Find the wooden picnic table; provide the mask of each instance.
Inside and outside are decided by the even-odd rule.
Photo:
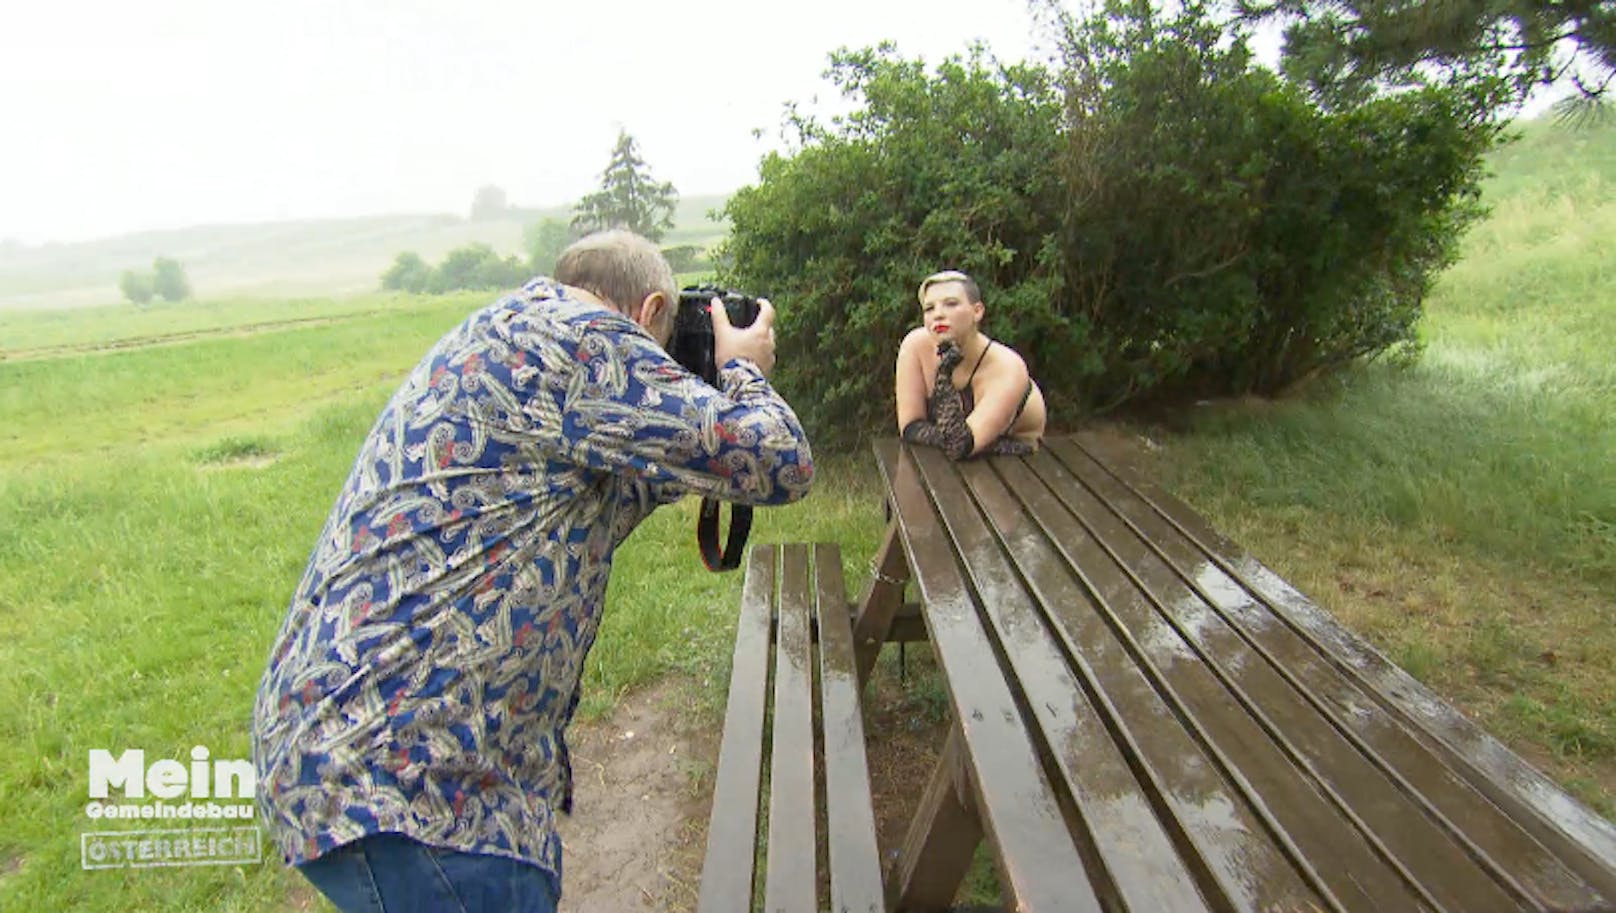
[[[926,631],[948,691],[952,730],[886,881],[888,910],[939,910],[949,907],[979,842],[991,848],[1007,909],[1043,911],[1616,911],[1616,831],[1161,490],[1103,459],[1093,437],[1055,438],[1033,457],[950,462],[939,452],[886,440],[875,445],[892,521],[871,585],[855,605],[854,637],[864,678],[901,612],[906,579],[914,582]]]

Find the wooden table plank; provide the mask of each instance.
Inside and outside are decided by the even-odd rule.
[[[1316,885],[1338,910],[1416,911],[1429,907],[1353,828],[1344,814],[1267,734],[1263,726],[1228,698],[1228,690],[1148,597],[1126,563],[1110,551],[1084,522],[1099,505],[1074,505],[1050,492],[1059,509],[1046,506],[1042,521],[1061,556],[1103,608],[1109,626],[1126,645],[1140,667],[1198,743],[1216,759],[1221,773],[1305,876],[1311,871],[1322,881]],[[1040,454],[1027,462],[1048,479],[1049,456]]]
[[[1218,681],[1231,706],[1250,716],[1307,780],[1338,810],[1401,878],[1437,908],[1460,910],[1528,910],[1525,899],[1487,876],[1452,835],[1421,814],[1402,791],[1323,718],[1220,616],[1183,582],[1157,555],[1063,466],[1056,463],[1052,450],[1043,454],[1042,476],[1145,592],[1161,618],[1171,626]]]
[[[1002,661],[1012,671],[1045,737],[1086,832],[1084,841],[1098,863],[1089,873],[1090,880],[1108,879],[1107,893],[1114,893],[1128,910],[1201,911],[1208,906],[1151,807],[1151,799],[1135,777],[1124,754],[1111,739],[1103,719],[1092,706],[1029,596],[1023,583],[992,534],[954,466],[937,451],[916,452],[915,457],[1005,655]],[[1007,534],[1015,538],[1022,531],[1013,529]]]
[[[1106,468],[1192,541],[1214,564],[1247,589],[1317,649],[1331,658],[1341,672],[1361,683],[1387,709],[1399,715],[1431,750],[1446,754],[1448,765],[1549,847],[1559,858],[1608,897],[1616,897],[1616,825],[1594,813],[1361,639],[1342,627],[1337,621],[1168,492],[1111,462]],[[1076,442],[1092,457],[1097,453],[1091,439],[1079,435]]]
[[[943,532],[912,455],[893,440],[876,444],[877,457],[900,523],[907,560],[927,609],[926,618],[933,647],[945,672],[952,705],[970,761],[982,822],[998,853],[1003,888],[1020,904],[1019,909],[1086,913],[1102,909],[1058,804],[1003,676],[950,542]]]
[[[799,543],[781,546],[780,589],[774,687],[774,705],[768,833],[768,865],[765,883],[765,909],[774,913],[812,913],[817,907],[814,748],[812,705],[812,647],[810,623],[811,599],[807,548]]]
[[[1218,758],[1204,749],[1179,718],[1178,710],[1164,699],[1128,644],[1107,623],[1111,617],[1062,557],[1054,542],[1083,536],[1079,527],[1023,462],[1004,460],[992,468],[979,463],[961,471],[1063,643],[1093,700],[1101,706],[1118,743],[1138,767],[1153,807],[1157,807],[1195,868],[1203,868],[1202,881],[1223,897],[1229,908],[1252,913],[1337,906],[1305,860],[1293,863],[1294,848],[1279,844],[1241,793],[1220,775]]]
[[[706,857],[702,868],[699,913],[734,913],[752,908],[763,742],[770,654],[771,614],[774,591],[774,547],[755,547],[749,556],[737,626],[732,677],[721,742]]]
[[[1292,688],[1405,793],[1409,803],[1448,831],[1493,879],[1544,909],[1595,910],[1604,899],[1516,822],[1450,768],[1446,752],[1433,753],[1365,688],[1342,673],[1324,654],[1286,625],[1268,607],[1213,562],[1180,531],[1086,453],[1072,445],[1057,445],[1054,453],[1207,603],[1217,611]]]

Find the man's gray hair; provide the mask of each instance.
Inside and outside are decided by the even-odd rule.
[[[586,290],[629,312],[630,316],[636,315],[642,302],[651,293],[659,291],[669,295],[669,307],[676,306],[678,299],[671,268],[655,244],[642,236],[626,230],[608,230],[591,234],[575,242],[564,250],[557,260],[554,277],[558,282]]]

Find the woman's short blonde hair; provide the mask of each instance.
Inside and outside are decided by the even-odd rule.
[[[923,304],[927,290],[934,285],[955,282],[960,283],[964,289],[969,304],[973,304],[981,301],[980,291],[976,282],[966,273],[956,270],[945,270],[931,275],[924,279],[920,285],[917,295],[918,300]]]

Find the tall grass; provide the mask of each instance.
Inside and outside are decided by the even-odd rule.
[[[186,758],[193,745],[206,745],[215,758],[245,757],[253,694],[286,602],[361,440],[390,391],[430,344],[474,305],[465,299],[396,301],[384,314],[352,313],[328,324],[110,353],[0,363],[0,708],[0,862],[0,910],[265,910],[282,908],[297,879],[278,865],[87,872],[79,870],[79,833],[127,827],[86,818],[88,750],[142,748],[149,758]],[[711,685],[699,694],[714,712],[723,692],[740,578],[703,571],[694,545],[695,504],[682,504],[656,513],[619,552],[601,632],[585,672],[585,717],[609,710],[624,692],[677,670]],[[882,528],[879,500],[860,463],[831,460],[816,495],[800,505],[758,512],[752,541],[806,538],[842,542],[849,576],[860,574]]]
[[[1504,151],[1484,197],[1493,213],[1466,238],[1462,261],[1440,279],[1421,327],[1424,357],[1410,368],[1373,365],[1345,374],[1287,401],[1209,405],[1160,439],[1167,445],[1158,466],[1180,493],[1415,673],[1437,686],[1608,814],[1616,807],[1616,636],[1609,623],[1616,583],[1616,366],[1608,341],[1616,337],[1616,126],[1574,135],[1535,123],[1520,143]]]

